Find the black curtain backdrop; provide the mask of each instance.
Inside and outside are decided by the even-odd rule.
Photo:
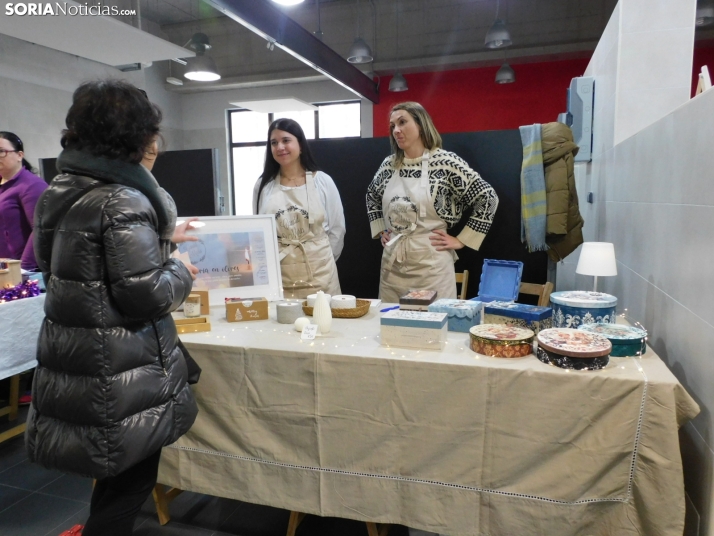
[[[468,298],[477,296],[483,259],[514,260],[524,262],[523,281],[543,284],[547,276],[547,256],[545,252],[529,253],[520,240],[520,171],[522,159],[522,147],[518,130],[443,134],[444,149],[456,153],[494,187],[499,197],[499,205],[495,220],[479,251],[464,248],[458,251],[457,272],[468,269],[470,273]],[[382,248],[379,240],[371,239],[365,199],[366,189],[384,158],[391,153],[388,138],[360,138],[356,139],[318,140],[310,142],[311,149],[320,168],[334,179],[341,196],[346,220],[345,246],[337,264],[342,292],[364,298],[378,297],[380,263]],[[466,214],[463,220],[448,232],[456,236],[465,225]],[[521,296],[523,303],[536,303],[531,299]]]
[[[483,259],[515,260],[524,262],[523,282],[545,283],[547,275],[547,256],[544,252],[528,253],[520,240],[520,171],[522,159],[522,149],[518,130],[443,134],[444,148],[459,155],[488,182],[494,187],[499,197],[499,205],[494,223],[478,252],[465,247],[458,251],[457,273],[467,268],[470,273],[468,297],[477,296]],[[363,298],[377,297],[382,249],[380,241],[371,239],[365,201],[366,189],[384,158],[390,154],[389,138],[354,138],[310,141],[310,145],[319,167],[333,178],[341,195],[346,221],[345,247],[337,264],[343,293]],[[176,200],[179,216],[215,216],[214,149],[166,152],[158,158],[153,172],[158,181]],[[56,175],[55,159],[41,159],[42,175],[48,182]],[[448,232],[456,236],[465,225],[463,220]],[[535,303],[537,298],[521,296],[520,302]]]
[[[154,176],[159,184],[168,191],[176,203],[178,216],[182,217],[197,216],[216,216],[217,212],[215,204],[216,190],[217,183],[215,179],[215,159],[216,149],[199,149],[194,150],[168,151],[159,155],[152,170]],[[40,160],[40,170],[43,179],[48,183],[58,174],[56,167],[56,158],[45,158]]]

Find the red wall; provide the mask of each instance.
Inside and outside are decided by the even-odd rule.
[[[714,40],[696,42],[694,53],[693,64],[692,89],[691,95],[694,96],[698,82],[698,74],[700,73],[702,65],[707,65],[710,76],[714,83]]]
[[[380,103],[374,106],[374,137],[388,136],[388,113],[393,105],[405,101],[416,101],[422,104],[430,114],[440,133],[511,129],[530,124],[556,121],[558,113],[566,111],[566,91],[572,78],[582,75],[589,62],[587,58],[569,60],[513,65],[516,76],[516,83],[499,85],[494,82],[498,67],[409,74],[405,75],[409,88],[406,92],[392,93],[387,90],[391,76],[382,77],[380,88]]]
[[[514,65],[516,83],[500,85],[493,82],[498,67],[419,73],[405,75],[409,88],[406,92],[394,93],[387,91],[391,76],[382,77],[380,88],[380,104],[373,106],[374,137],[388,136],[388,113],[393,105],[407,100],[420,102],[431,115],[440,133],[514,129],[522,125],[555,121],[558,114],[566,110],[566,90],[572,78],[582,75],[590,60],[586,58],[568,60]],[[692,95],[694,95],[701,66],[708,65],[711,76],[714,80],[714,40],[698,41],[694,53],[692,84]]]

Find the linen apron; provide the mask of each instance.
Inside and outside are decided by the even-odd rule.
[[[429,153],[425,152],[422,158],[421,177],[400,177],[398,169],[394,171],[385,189],[382,206],[386,224],[392,238],[384,248],[381,265],[380,290],[379,297],[386,303],[399,303],[399,297],[414,289],[429,289],[437,291],[437,298],[457,298],[456,289],[454,263],[458,257],[453,250],[438,251],[431,245],[429,237],[435,229],[447,229],[446,223],[438,217],[429,191],[428,168]]]
[[[336,266],[329,239],[322,225],[325,218],[325,213],[321,203],[312,172],[306,172],[306,187],[286,188],[280,184],[280,176],[275,177],[277,182],[265,206],[266,213],[275,215],[279,247],[283,287],[285,298],[304,298],[320,290],[333,295],[341,294]]]

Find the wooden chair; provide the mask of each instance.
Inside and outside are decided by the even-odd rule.
[[[538,296],[538,306],[543,306],[547,307],[549,304],[549,298],[554,288],[553,284],[551,282],[547,282],[544,284],[540,284],[526,283],[522,282],[519,289],[520,293]]]
[[[466,299],[468,284],[469,273],[468,270],[464,270],[464,272],[455,274],[456,283],[461,285],[461,291],[458,296],[462,301]]]
[[[9,403],[7,406],[0,408],[0,416],[8,415],[8,420],[12,421],[17,419],[18,415],[19,385],[20,375],[16,374],[11,377],[10,384]],[[24,433],[26,427],[26,423],[22,423],[11,428],[0,434],[0,443],[16,436]]]
[[[288,525],[287,536],[295,536],[295,533],[299,525],[307,514],[301,512],[291,511]],[[372,522],[366,522],[367,532],[368,536],[388,536],[390,525],[388,524],[378,525]]]

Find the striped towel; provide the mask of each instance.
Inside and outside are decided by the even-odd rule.
[[[545,175],[544,173],[540,124],[519,127],[523,148],[523,159],[521,173],[521,241],[525,242],[529,251],[544,251],[548,249],[546,242],[546,222],[547,216]]]

